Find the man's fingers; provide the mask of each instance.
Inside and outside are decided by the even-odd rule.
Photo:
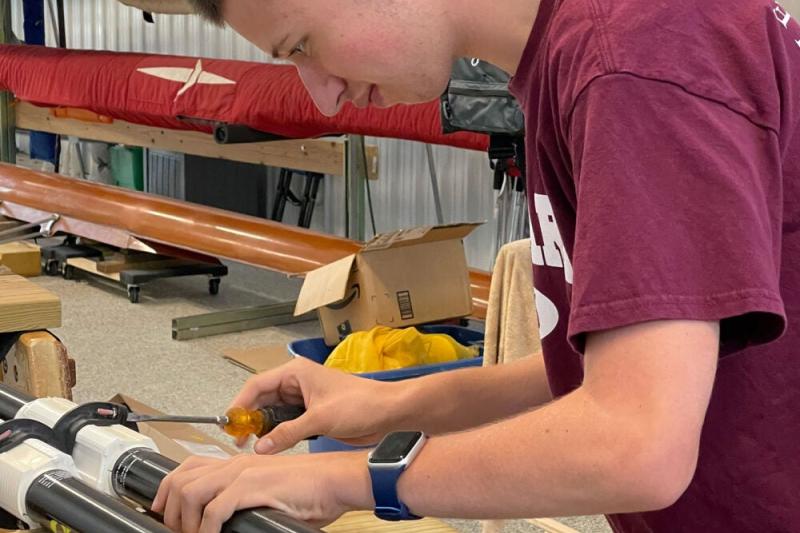
[[[151,510],[157,513],[162,513],[165,508],[166,499],[171,489],[172,483],[175,477],[181,473],[222,461],[220,459],[196,456],[191,456],[184,461],[181,465],[163,479],[160,485],[155,498],[151,506]]]
[[[242,407],[248,409],[253,409],[267,405],[286,403],[286,397],[302,401],[303,397],[299,384],[298,376],[304,372],[304,368],[311,368],[319,365],[302,358],[297,358],[276,369],[259,374],[250,378],[230,404],[230,407]]]
[[[303,415],[296,419],[279,424],[277,427],[257,441],[254,448],[256,453],[264,455],[269,454],[276,454],[293,447],[303,440],[307,438],[321,433],[316,423],[316,418],[310,410]]]
[[[264,405],[277,403],[279,396],[279,390],[283,373],[282,369],[275,369],[249,378],[238,394],[232,401],[229,407],[242,407],[246,409],[254,409]]]
[[[236,473],[224,468],[223,472],[218,472],[198,478],[184,486],[180,495],[180,507],[182,527],[185,533],[195,533],[200,528],[204,507],[226,488],[231,479],[235,478]]]
[[[269,490],[264,488],[272,485],[268,480],[264,480],[263,473],[255,474],[244,469],[237,477],[206,506],[203,514],[201,526],[198,533],[219,533],[224,523],[230,519],[237,510],[259,507],[267,507],[289,513],[287,507],[268,494]]]

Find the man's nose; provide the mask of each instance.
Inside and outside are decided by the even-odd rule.
[[[321,113],[327,116],[332,116],[338,113],[340,96],[344,93],[347,88],[347,84],[345,80],[331,75],[316,65],[310,64],[297,65],[299,74],[307,90]]]

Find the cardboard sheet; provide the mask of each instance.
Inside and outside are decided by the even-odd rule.
[[[236,348],[229,348],[222,351],[223,357],[233,364],[253,373],[259,373],[276,368],[294,359],[288,352],[286,344],[277,344],[266,346],[246,349]]]

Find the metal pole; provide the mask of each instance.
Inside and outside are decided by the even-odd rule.
[[[438,224],[444,224],[444,219],[442,206],[440,197],[440,193],[437,174],[432,146],[426,143],[426,150],[430,176],[437,219]]]
[[[348,228],[347,236],[351,239],[364,242],[366,233],[365,228],[365,186],[364,182],[367,178],[367,170],[363,153],[365,149],[365,140],[363,135],[350,135],[347,140],[346,163],[347,196]]]
[[[11,94],[3,91],[0,95],[0,160],[4,162],[15,164],[16,160],[15,123],[14,111],[12,106],[13,98]],[[11,23],[11,0],[0,0],[0,43],[7,43],[11,41],[12,34]]]

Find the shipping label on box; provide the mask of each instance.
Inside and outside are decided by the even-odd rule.
[[[368,243],[357,253],[308,273],[298,299],[295,316],[318,310],[326,344],[334,345],[354,331],[368,330],[377,325],[400,328],[466,316],[472,312],[468,266],[462,240],[480,224],[471,223],[443,226],[415,228],[380,235]]]

